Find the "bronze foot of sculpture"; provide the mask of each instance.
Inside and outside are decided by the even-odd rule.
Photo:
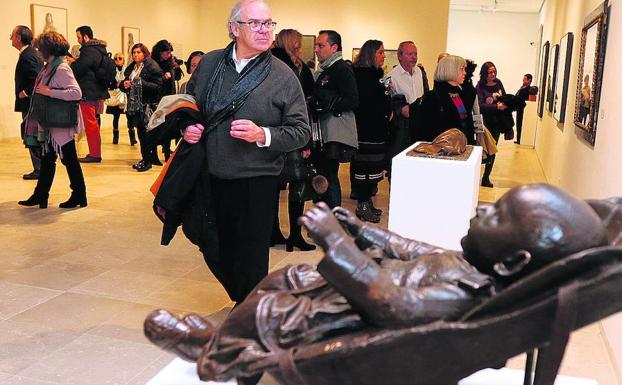
[[[164,350],[174,353],[182,359],[192,362],[196,362],[204,346],[212,335],[215,328],[204,318],[197,314],[190,314],[186,316],[181,320],[169,312],[163,309],[159,309],[152,312],[147,316],[144,322],[144,334],[152,343]]]

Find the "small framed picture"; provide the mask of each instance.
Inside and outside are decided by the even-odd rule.
[[[68,24],[67,20],[67,9],[63,8],[37,4],[31,4],[30,8],[31,14],[31,27],[33,32],[33,36],[36,37],[42,33],[52,31],[60,33],[69,41],[68,31],[67,28]]]
[[[138,43],[141,42],[140,37],[140,30],[138,27],[134,27],[122,26],[122,43],[121,47],[126,57],[124,62],[127,64],[131,63],[132,59],[132,53],[131,51],[133,46]]]

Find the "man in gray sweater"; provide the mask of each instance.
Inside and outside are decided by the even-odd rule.
[[[278,191],[278,178],[284,163],[284,153],[303,147],[309,141],[310,131],[304,95],[295,74],[282,62],[271,56],[270,49],[273,39],[273,30],[276,23],[272,21],[270,7],[262,0],[243,0],[236,3],[231,12],[227,27],[233,42],[224,49],[210,52],[204,56],[188,84],[187,92],[195,97],[204,118],[203,124],[190,125],[184,131],[183,137],[186,142],[206,146],[206,159],[215,211],[219,250],[204,251],[206,261],[233,301],[241,302],[260,280],[267,275],[270,237],[276,208],[276,195]]]

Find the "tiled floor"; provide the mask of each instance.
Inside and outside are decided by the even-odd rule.
[[[120,145],[110,145],[111,132],[104,130],[103,163],[84,165],[89,201],[88,209],[62,210],[56,206],[70,195],[66,173],[60,162],[50,198],[50,207],[46,210],[17,206],[16,201],[29,197],[36,182],[22,180],[20,175],[30,171],[27,153],[17,140],[0,141],[0,253],[0,385],[143,385],[173,358],[152,346],[142,336],[141,326],[145,315],[155,307],[166,307],[176,311],[216,312],[231,305],[224,291],[207,269],[198,250],[179,234],[167,248],[159,245],[161,226],[151,211],[151,195],[148,188],[155,178],[159,168],[139,175],[129,166],[139,158],[138,147],[129,147],[127,137],[123,136]],[[561,372],[570,375],[596,378],[601,385],[619,385],[599,323],[574,333]],[[494,201],[508,189],[521,183],[543,181],[544,177],[533,150],[506,142],[502,147],[492,178],[496,187],[480,191],[480,201]],[[298,262],[317,262],[321,257],[320,251],[286,253],[283,246],[271,249],[270,262],[272,268]],[[375,204],[386,210],[388,205],[388,185],[383,182]],[[354,208],[346,182],[344,186],[344,206]],[[286,210],[281,209],[281,222],[286,234]],[[519,357],[508,364],[519,368],[521,363]],[[81,155],[85,154],[86,145],[83,140],[79,147]],[[342,180],[347,181],[346,166],[342,167]],[[386,226],[388,218],[384,215],[381,225]],[[287,198],[282,193],[281,208]]]

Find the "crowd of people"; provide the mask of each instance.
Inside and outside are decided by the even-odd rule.
[[[495,159],[494,146],[502,134],[512,140],[514,123],[510,111],[525,105],[506,93],[493,62],[482,63],[478,82],[471,81],[477,65],[461,57],[442,53],[430,84],[425,69],[418,62],[418,48],[413,41],[400,42],[397,53],[399,64],[385,73],[384,42],[373,39],[366,41],[352,62],[343,59],[341,34],[333,30],[319,30],[313,50],[319,63],[315,69],[302,61],[302,34],[294,29],[281,29],[277,37],[269,6],[262,0],[242,0],[233,7],[227,26],[232,42],[224,49],[209,52],[193,51],[184,64],[190,79],[179,86],[184,62],[173,55],[173,47],[168,40],[160,40],[150,49],[140,41],[131,47],[131,59],[118,52],[112,56],[114,80],[106,80],[107,42],[96,38],[88,25],[75,30],[80,52],[70,55],[68,40],[56,31],[47,31],[34,39],[27,26],[16,26],[11,35],[12,45],[21,52],[16,70],[15,109],[23,114],[22,137],[30,154],[34,170],[22,177],[38,180],[33,195],[18,204],[46,208],[58,154],[69,175],[72,194],[60,207],[87,206],[86,186],[80,163],[102,163],[100,116],[105,111],[113,116],[113,144],[119,144],[119,116],[126,114],[130,145],[140,144],[141,159],[132,166],[139,173],[161,164],[156,147],[161,144],[165,162],[171,155],[171,140],[157,141],[148,133],[147,123],[163,97],[179,94],[192,96],[202,117],[177,130],[183,145],[204,150],[195,180],[204,182],[212,204],[205,205],[217,224],[211,235],[201,234],[198,242],[217,242],[219,247],[201,248],[207,263],[234,301],[240,302],[268,272],[268,247],[285,243],[287,251],[316,249],[304,240],[299,222],[306,200],[323,201],[331,208],[342,205],[342,191],[339,176],[340,163],[350,163],[351,197],[357,201],[355,213],[360,220],[377,223],[384,213],[372,202],[380,181],[391,174],[391,158],[416,141],[429,141],[449,128],[457,128],[466,135],[468,143],[487,146],[482,186],[492,187],[490,176]],[[53,125],[42,111],[49,100],[59,100],[75,119]],[[288,187],[289,237],[283,236],[278,219],[279,190]],[[77,158],[75,136],[84,129],[89,151],[84,158]],[[158,211],[164,218],[172,209],[158,206]]]

